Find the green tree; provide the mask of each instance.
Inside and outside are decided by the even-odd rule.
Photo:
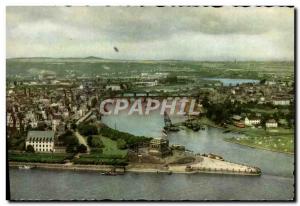
[[[34,153],[35,151],[33,146],[32,145],[28,145],[26,149],[26,152],[30,153]]]
[[[90,147],[102,148],[104,145],[101,139],[99,138],[101,137],[95,136],[90,136],[87,138],[87,142]]]
[[[96,98],[94,97],[91,101],[91,107],[93,108],[97,105],[97,101],[98,102]]]
[[[121,132],[117,130],[110,128],[106,126],[105,126],[101,128],[100,133],[101,135],[109,138],[113,140],[123,139],[126,142],[127,146],[128,147],[133,148],[137,144],[141,142],[149,142],[152,138],[147,137],[143,136],[135,136],[131,134],[125,132]]]
[[[209,100],[207,95],[205,95],[201,103],[202,103],[203,107],[205,108],[209,107]]]
[[[73,135],[68,135],[70,136],[65,136],[64,140],[64,144],[67,145],[78,145],[79,142],[77,138]]]
[[[87,147],[85,145],[81,144],[77,147],[77,152],[82,153],[86,153],[87,151]]]
[[[76,148],[79,144],[79,141],[78,140],[74,135],[72,131],[68,130],[67,132],[66,130],[66,133],[58,137],[58,140],[63,142],[63,143],[66,147],[66,152],[68,153],[72,153],[76,152]]]
[[[118,139],[117,142],[117,147],[120,149],[126,149],[127,147],[126,141],[122,139]]]
[[[74,130],[76,130],[77,126],[76,123],[72,122],[74,123],[71,123],[71,128]]]
[[[91,148],[91,153],[102,154],[103,153],[103,149],[101,148]]]
[[[97,135],[98,133],[97,127],[95,125],[87,124],[80,124],[78,127],[78,129],[79,133],[85,136],[93,135]]]
[[[69,153],[74,153],[78,150],[76,150],[76,146],[74,145],[68,145],[66,148],[66,152]]]
[[[90,147],[92,143],[92,140],[93,136],[88,136],[87,139],[87,143]]]
[[[177,83],[178,79],[176,75],[175,74],[171,74],[167,76],[165,80],[166,83]]]
[[[262,79],[261,81],[260,79],[260,84],[265,84],[266,80],[267,79]]]

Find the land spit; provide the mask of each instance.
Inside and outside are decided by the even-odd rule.
[[[240,164],[232,163],[231,162],[214,159],[207,157],[200,157],[203,160],[188,164],[170,164],[166,165],[162,164],[140,163],[131,163],[127,166],[123,167],[117,167],[109,165],[94,165],[66,164],[58,164],[38,163],[16,162],[9,162],[9,166],[12,167],[18,168],[22,166],[29,166],[34,168],[55,169],[69,170],[82,171],[93,171],[108,172],[113,171],[122,173],[126,172],[155,173],[165,173],[169,174],[176,173],[183,173],[187,174],[200,173],[227,174],[236,175],[243,175],[258,176],[261,174],[261,170],[259,168]]]
[[[186,164],[172,164],[164,165],[160,164],[138,163],[134,163],[130,164],[126,167],[126,171],[137,172],[145,172],[168,173],[206,173],[223,174],[246,175],[255,175],[257,176],[261,174],[261,170],[257,167],[240,164],[233,163],[226,161],[201,156],[201,161],[197,161],[192,163]]]

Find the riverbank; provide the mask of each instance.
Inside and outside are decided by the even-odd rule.
[[[221,126],[216,124],[212,121],[205,117],[201,117],[200,119],[196,119],[191,122],[197,123],[199,126],[203,126],[203,125],[211,127],[220,129],[224,129],[225,128]],[[184,126],[185,128],[185,125],[184,125],[186,121],[182,122],[174,123],[175,126]]]
[[[88,165],[72,164],[68,163],[64,164],[48,163],[41,163],[23,162],[9,162],[9,167],[16,168],[18,168],[24,166],[28,166],[32,168],[48,169],[59,170],[65,170],[84,171],[94,171],[105,172],[112,171],[113,168],[114,170],[114,166],[108,165]]]
[[[237,137],[233,136],[229,138],[224,138],[225,141],[238,144],[247,146],[251,148],[261,149],[270,151],[275,152],[288,154],[293,155],[294,153],[294,131],[291,129],[276,128],[274,129],[252,128],[236,128],[230,125],[227,131],[230,132],[237,132],[245,137]]]
[[[218,125],[206,117],[202,117],[196,121],[201,125],[205,125],[211,127],[220,129],[224,129],[224,127],[223,127],[219,125]]]
[[[261,173],[260,168],[239,164],[233,163],[225,161],[213,159],[207,157],[199,156],[195,162],[188,164],[172,164],[168,165],[162,164],[138,163],[132,163],[127,166],[123,166],[99,165],[84,165],[68,163],[64,164],[37,163],[23,162],[9,162],[9,167],[18,168],[25,166],[33,168],[52,169],[70,170],[79,171],[90,171],[109,172],[111,171],[123,173],[125,172],[152,173],[164,173],[168,174],[177,173],[191,174],[200,173],[225,174],[240,175],[260,175]]]
[[[264,150],[273,152],[286,154],[290,155],[294,155],[295,153],[290,152],[280,151],[272,149],[271,149],[261,146],[250,144],[244,143],[237,141],[225,138],[224,137],[224,141],[231,143],[240,145],[249,147],[251,148]]]
[[[274,152],[287,154],[294,155],[294,130],[292,129],[276,128],[272,129],[254,128],[250,127],[242,128],[235,127],[234,125],[229,125],[225,128],[217,125],[206,117],[201,117],[203,118],[191,120],[195,123],[199,125],[207,125],[207,126],[224,130],[223,133],[229,133],[246,136],[242,138],[231,137],[232,138],[223,138],[224,141],[241,145],[247,146],[251,148],[260,149]],[[176,124],[183,126],[185,122],[181,122]]]

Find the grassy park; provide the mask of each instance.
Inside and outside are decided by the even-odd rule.
[[[101,135],[93,135],[87,138],[88,145],[91,146],[91,150],[90,154],[81,154],[79,158],[72,160],[76,164],[98,164],[119,165],[126,165],[127,163],[127,149],[119,149],[118,144],[117,146],[117,141],[110,139]]]
[[[117,155],[122,157],[126,157],[127,153],[127,149],[122,150],[117,147],[117,142],[106,137],[101,136],[101,139],[104,145],[103,152],[103,154],[108,156],[111,155]]]
[[[245,137],[234,137],[226,138],[223,140],[230,142],[248,146],[260,149],[264,149],[276,152],[280,152],[292,154],[294,153],[294,133],[292,129],[288,129],[278,128],[272,130],[268,130],[256,128],[252,129],[253,128],[245,128],[236,130],[234,131],[239,131],[245,135]]]

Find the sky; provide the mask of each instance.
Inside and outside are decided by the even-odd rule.
[[[6,58],[21,57],[82,57],[93,56],[114,59],[143,60],[164,60],[168,59],[179,60],[219,61],[248,60],[264,61],[273,60],[294,60],[294,8],[274,7],[270,8],[260,7],[223,7],[219,8],[207,7],[91,7],[48,7],[28,6],[26,7],[6,7]],[[119,52],[115,51],[114,47],[118,48]]]

